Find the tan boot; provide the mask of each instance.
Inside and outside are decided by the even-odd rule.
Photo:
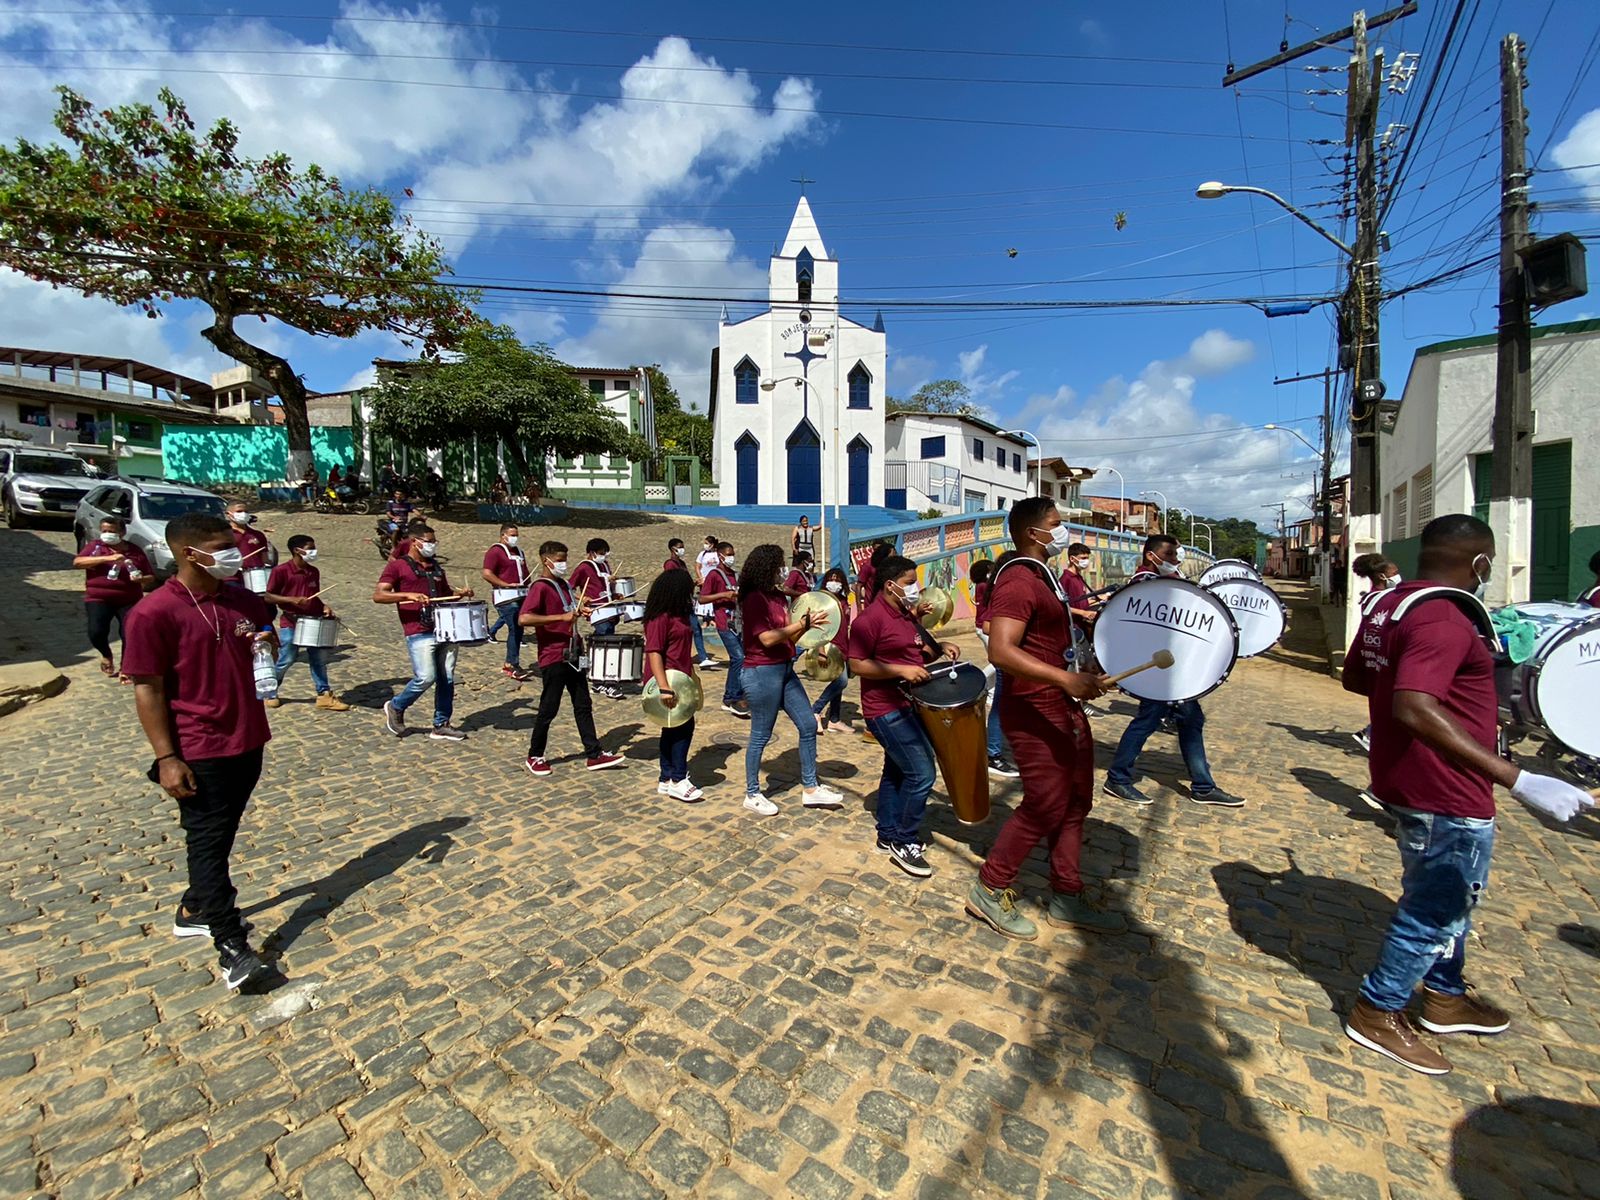
[[[281,707],[281,700],[276,697],[264,699],[263,703],[266,708],[273,709]]]
[[[317,695],[315,703],[315,708],[331,711],[343,712],[349,710],[351,706],[339,700],[330,692],[324,692]]]
[[[1430,1075],[1441,1075],[1449,1072],[1452,1066],[1445,1057],[1422,1040],[1405,1012],[1380,1010],[1359,998],[1344,1023],[1347,1036],[1358,1044],[1387,1056],[1418,1072]]]

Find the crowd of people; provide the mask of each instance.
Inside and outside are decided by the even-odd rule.
[[[1427,1074],[1450,1068],[1417,1031],[1495,1033],[1510,1019],[1464,984],[1464,940],[1488,874],[1496,782],[1539,813],[1563,821],[1593,801],[1581,788],[1516,768],[1497,746],[1492,634],[1475,627],[1471,607],[1494,565],[1489,527],[1469,516],[1447,516],[1423,529],[1418,581],[1406,582],[1379,556],[1352,565],[1373,583],[1344,683],[1369,698],[1371,794],[1399,823],[1402,878],[1400,908],[1345,1027],[1352,1040]],[[803,521],[788,546],[756,545],[740,560],[734,543],[708,533],[695,556],[675,537],[642,605],[643,677],[673,706],[677,678],[705,688],[711,669],[724,671],[721,710],[748,722],[742,808],[764,818],[780,811],[761,783],[764,760],[781,713],[798,734],[801,808],[839,809],[846,797],[817,776],[817,736],[859,732],[842,714],[848,684],[858,682],[860,719],[881,753],[873,848],[914,879],[932,875],[924,817],[936,776],[935,750],[908,694],[961,650],[926,633],[918,565],[887,544],[876,546],[850,577],[837,565],[817,577],[811,531]],[[113,620],[124,624],[123,675],[133,683],[138,716],[155,755],[149,776],[179,802],[190,880],[173,921],[176,935],[212,937],[228,987],[259,987],[277,972],[249,946],[227,861],[270,734],[254,668],[264,642],[278,681],[304,655],[321,709],[345,711],[329,684],[325,650],[295,644],[297,621],[334,615],[323,600],[314,538],[296,534],[282,563],[252,512],[237,502],[224,519],[192,512],[167,526],[177,574],[162,586],[111,519],[74,562],[86,571],[90,639],[113,674],[107,634]],[[967,892],[966,911],[1009,938],[1037,937],[1014,884],[1037,844],[1046,845],[1050,885],[1045,921],[1098,934],[1122,930],[1123,918],[1097,907],[1086,892],[1081,860],[1084,823],[1094,801],[1095,741],[1086,707],[1113,686],[1087,652],[1097,609],[1084,574],[1092,558],[1048,498],[1018,500],[1009,513],[1009,550],[995,563],[975,562],[971,579],[979,634],[996,675],[987,749],[991,776],[1020,779],[1020,796]],[[605,538],[590,538],[574,567],[567,544],[547,538],[530,554],[509,522],[484,552],[480,575],[491,591],[509,677],[527,681],[520,654],[531,637],[541,686],[523,765],[533,779],[549,780],[563,764],[547,756],[549,731],[568,701],[588,772],[628,765],[599,739],[593,698],[618,699],[616,687],[590,681],[586,638],[610,634],[618,573]],[[457,644],[434,637],[438,605],[475,596],[446,576],[435,529],[406,510],[371,600],[396,608],[412,677],[382,709],[388,733],[405,736],[407,711],[432,689],[431,740],[463,741],[452,719]],[[1199,702],[1142,702],[1118,743],[1102,793],[1137,806],[1152,802],[1133,781],[1142,747],[1164,719],[1174,719],[1194,803],[1231,809],[1245,803],[1212,779]],[[848,668],[812,698],[796,671],[797,643],[826,620],[823,606],[793,604],[813,591],[836,598],[840,623],[834,641]],[[694,719],[660,731],[657,794],[686,803],[703,802],[707,791],[690,777]],[[1177,540],[1159,533],[1147,539],[1131,583],[1180,574]],[[240,573],[253,563],[273,564],[264,595],[243,586]],[[1416,1024],[1405,1013],[1418,984],[1424,996]],[[708,655],[706,631],[714,631],[727,659]]]

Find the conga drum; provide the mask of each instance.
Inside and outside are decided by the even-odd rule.
[[[980,824],[988,818],[990,810],[987,744],[986,677],[982,669],[968,662],[931,666],[929,682],[906,689],[933,747],[956,819],[965,824]]]

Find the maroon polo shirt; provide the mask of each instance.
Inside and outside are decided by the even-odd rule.
[[[502,543],[496,542],[487,549],[481,567],[488,571],[497,579],[509,581],[510,586],[524,586],[528,579],[525,556],[521,550],[511,550]]]
[[[700,590],[702,595],[732,592],[737,593],[737,576],[730,568],[719,566],[712,569],[705,574]],[[736,599],[713,601],[713,613],[715,628],[725,633],[729,628],[731,616],[737,603]]]
[[[204,760],[237,756],[261,748],[271,737],[262,702],[255,695],[253,652],[255,633],[270,623],[267,606],[257,595],[242,589],[223,587],[213,596],[192,592],[175,577],[150,593],[130,611],[124,635],[122,671],[132,677],[162,677],[173,720],[177,753],[186,760]]]
[[[989,598],[992,587],[990,582],[986,581],[976,585],[973,597],[976,624],[980,630],[988,617]]]
[[[602,602],[609,596],[609,574],[601,571],[591,559],[584,559],[578,563],[571,573],[570,580],[572,588],[577,591],[592,602]]]
[[[270,563],[270,555],[269,542],[265,535],[253,528],[243,528],[230,524],[230,531],[236,546],[243,557],[242,570],[248,570],[268,567]],[[236,575],[233,581],[242,582]]]
[[[79,553],[82,557],[100,557],[115,553],[122,553],[123,557],[119,562],[99,564],[85,568],[85,601],[104,603],[121,607],[137,603],[145,593],[140,580],[129,578],[129,567],[137,569],[146,579],[155,574],[147,557],[140,548],[125,541],[116,546],[109,546],[97,539],[84,547]],[[108,578],[115,567],[117,579]]]
[[[794,649],[792,642],[782,641],[771,647],[762,646],[759,635],[764,632],[782,629],[790,623],[787,598],[776,592],[757,591],[745,596],[740,602],[743,631],[744,666],[751,667],[788,664],[794,660]]]
[[[315,566],[301,563],[292,558],[274,568],[269,578],[267,591],[274,595],[286,597],[310,597],[321,591],[320,572]],[[284,627],[292,627],[298,617],[320,617],[326,612],[322,599],[317,599],[305,607],[282,606],[279,623]]]
[[[686,569],[684,562],[675,556],[669,558],[664,561],[662,569],[664,574],[666,571]]]
[[[856,599],[858,610],[864,610],[876,594],[876,575],[875,568],[869,559],[862,563],[857,573],[856,586]]]
[[[996,572],[988,599],[987,618],[991,623],[1004,617],[1024,622],[1024,630],[1020,645],[1022,650],[1039,661],[1054,667],[1064,667],[1066,650],[1071,646],[1071,628],[1067,609],[1042,573],[1049,569],[1042,564],[1035,566],[1035,561],[1016,560]],[[1008,674],[1005,692],[1009,695],[1064,695],[1053,685]]]
[[[797,591],[809,591],[814,589],[814,580],[808,577],[797,569],[791,569],[785,579],[783,587]]]
[[[389,583],[394,591],[422,593],[437,598],[450,598],[452,592],[443,568],[439,567],[431,573],[423,570],[409,556],[389,559],[379,577],[379,583]],[[395,605],[404,633],[408,636],[432,632],[432,623],[425,623],[423,606],[409,603]]]
[[[547,616],[573,612],[577,604],[572,587],[565,581],[542,576],[532,582],[519,612]],[[531,627],[537,649],[537,663],[542,668],[551,666],[563,660],[573,632],[573,621],[569,620]]]
[[[645,623],[644,636],[646,653],[659,653],[663,656],[665,668],[693,676],[692,635],[689,622],[679,617],[662,612]]]
[[[924,665],[925,659],[916,621],[910,614],[895,608],[886,596],[880,596],[860,613],[851,628],[846,656],[851,660],[869,660],[885,665]],[[864,719],[873,719],[910,706],[910,700],[898,680],[861,678],[861,709]]]
[[[1591,606],[1600,607],[1600,585],[1592,587],[1582,594],[1579,598],[1579,603],[1585,603]]]
[[[1374,600],[1363,615],[1343,671],[1345,689],[1367,695],[1372,728],[1369,764],[1374,795],[1389,804],[1452,817],[1489,818],[1496,814],[1492,782],[1475,771],[1457,765],[1408,731],[1393,715],[1394,694],[1399,690],[1430,694],[1470,737],[1492,753],[1497,749],[1498,703],[1491,652],[1469,618],[1450,599],[1430,599],[1409,610],[1401,621],[1390,620],[1391,612],[1405,596],[1434,583],[1405,582]]]

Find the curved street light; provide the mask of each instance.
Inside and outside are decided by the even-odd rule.
[[[1341,250],[1348,257],[1355,258],[1354,250],[1298,208],[1274,192],[1259,187],[1238,185],[1226,185],[1218,181],[1208,181],[1196,187],[1196,197],[1203,199],[1216,199],[1231,193],[1260,195],[1273,201]]]
[[[1284,432],[1297,438],[1311,449],[1320,461],[1325,457],[1321,449],[1307,439],[1298,431],[1292,428],[1272,423],[1263,425],[1263,429]]]
[[[1031,441],[1036,450],[1036,485],[1035,496],[1042,495],[1042,462],[1043,452],[1042,443],[1036,435],[1026,430],[1019,429],[1001,431],[1007,436],[1015,437],[1027,441]]]
[[[1163,514],[1162,523],[1162,532],[1165,533],[1166,518],[1169,508],[1164,492],[1154,489],[1139,492],[1140,497],[1153,496],[1160,497],[1160,510]],[[1145,533],[1148,535],[1149,531],[1147,527]]]

